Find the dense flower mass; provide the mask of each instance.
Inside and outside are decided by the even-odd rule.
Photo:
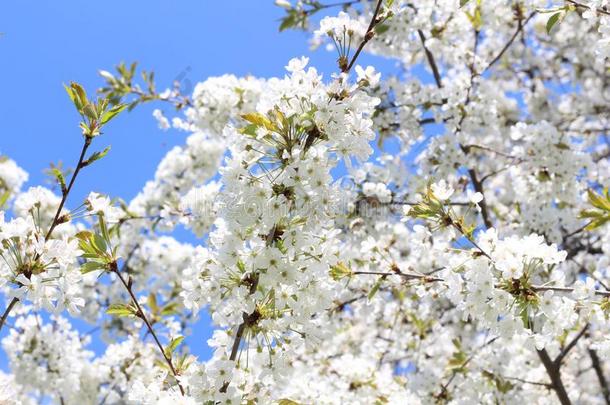
[[[337,60],[337,71],[323,75],[304,56],[289,60],[283,78],[219,76],[197,83],[191,96],[172,89],[157,94],[147,73],[148,93],[133,83],[135,67],[118,66],[119,76],[101,72],[108,85],[94,103],[76,83],[66,89],[83,119],[83,153],[72,173],[51,167],[58,187],[23,187],[29,176],[12,159],[0,157],[0,284],[7,306],[0,322],[9,370],[0,373],[0,403],[117,404],[534,404],[610,403],[610,80],[610,1],[602,0],[576,2],[465,0],[408,2],[404,0],[365,0],[334,3],[276,0],[285,14],[280,29],[303,28],[311,32],[313,46],[324,45]],[[80,172],[109,152],[87,152],[105,124],[126,107],[152,101],[173,103],[180,112],[171,117],[158,108],[152,113],[161,129],[186,132],[184,145],[171,148],[136,197],[127,201],[93,192],[77,202],[70,191]],[[203,310],[210,314],[213,326],[211,358],[196,358],[183,340],[192,333]],[[398,72],[382,72],[362,63],[367,52],[395,60]],[[107,347],[101,354],[91,351],[89,334],[99,332]],[[185,243],[178,238],[180,227],[192,232],[197,243]],[[90,333],[73,325],[91,323]]]

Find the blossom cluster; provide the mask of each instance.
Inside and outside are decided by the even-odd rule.
[[[168,118],[159,107],[152,112],[161,129],[185,132],[184,144],[168,151],[153,176],[130,202],[93,192],[78,202],[57,167],[58,188],[24,187],[29,175],[8,158],[0,158],[0,285],[7,302],[1,324],[10,372],[0,374],[0,403],[120,404],[313,403],[393,404],[602,403],[610,401],[606,376],[610,374],[610,146],[609,137],[610,3],[606,0],[560,3],[541,1],[365,1],[336,3],[277,1],[287,15],[281,26],[311,27],[312,42],[337,54],[337,71],[325,76],[302,57],[289,60],[283,77],[263,78],[222,75],[198,83],[189,97],[170,90],[150,98],[163,102],[179,96],[184,111]],[[211,358],[196,358],[186,343],[206,345],[188,338],[204,310],[212,317]],[[397,64],[397,72],[382,72],[362,64],[365,52],[387,57]],[[91,335],[98,333],[108,346],[99,354],[90,350]],[[90,333],[73,326],[74,318],[92,324]],[[181,226],[195,234],[187,243],[178,236]],[[102,118],[88,107],[90,123]],[[79,161],[79,171],[94,160]],[[133,76],[123,64],[122,75]],[[95,136],[85,137],[85,149]]]

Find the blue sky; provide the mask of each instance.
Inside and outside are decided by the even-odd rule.
[[[313,52],[308,47],[308,35],[302,32],[278,32],[278,20],[284,13],[269,0],[235,0],[231,1],[191,0],[169,1],[154,0],[89,2],[80,0],[48,1],[21,0],[0,3],[0,81],[2,93],[0,100],[0,154],[8,155],[31,175],[26,187],[43,184],[46,178],[42,169],[61,161],[70,168],[75,164],[82,142],[76,113],[61,84],[77,80],[91,93],[104,83],[96,72],[100,69],[110,70],[121,61],[138,61],[140,68],[155,71],[158,89],[163,89],[180,77],[186,90],[208,77],[228,73],[266,77],[283,75],[286,62],[294,56],[310,56],[310,63],[327,75],[336,71],[335,54],[320,50]],[[147,180],[151,178],[159,161],[172,146],[183,143],[188,134],[175,131],[161,132],[150,114],[155,107],[171,112],[171,106],[145,105],[119,117],[108,126],[105,134],[94,141],[94,149],[100,150],[109,144],[113,148],[106,158],[81,172],[67,207],[77,207],[89,191],[97,191],[128,200],[135,196]],[[203,318],[186,342],[195,354],[205,357],[209,354],[205,341],[210,334],[207,316]],[[363,64],[373,64],[383,72],[394,71],[394,63],[364,55],[358,61]],[[91,348],[98,353],[104,349],[102,343],[95,336]],[[0,368],[7,369],[6,357],[0,353]],[[90,330],[90,326],[79,324],[79,330]],[[192,243],[198,243],[194,238],[185,237]]]

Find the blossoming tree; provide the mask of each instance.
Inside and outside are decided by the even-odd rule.
[[[21,190],[28,176],[9,156],[0,160],[0,285],[7,303],[0,324],[8,332],[2,341],[11,373],[0,373],[0,403],[22,404],[49,401],[62,404],[387,404],[610,403],[610,139],[610,4],[609,0],[558,1],[442,0],[413,2],[402,0],[347,1],[331,4],[313,0],[277,1],[285,13],[280,28],[312,31],[312,43],[337,53],[337,73],[323,78],[304,56],[288,61],[284,78],[214,77],[197,84],[192,95],[173,89],[157,93],[152,73],[136,80],[136,65],[119,65],[116,73],[100,72],[106,83],[95,98],[74,82],[66,89],[82,119],[82,151],[70,173],[52,166],[58,192],[40,186]],[[105,156],[103,130],[112,131],[111,119],[145,102],[174,104],[178,112],[171,120],[155,109],[160,128],[174,127],[190,133],[184,146],[173,148],[160,163],[154,177],[131,202],[93,192],[80,204],[68,198],[80,173]],[[211,359],[194,358],[182,342],[201,310],[210,312],[214,325]],[[401,72],[387,78],[357,62],[364,51],[395,59]],[[70,325],[75,317],[99,327],[108,346],[97,358],[87,347],[89,337]],[[177,225],[186,226],[200,239],[198,246],[179,242],[170,235]]]

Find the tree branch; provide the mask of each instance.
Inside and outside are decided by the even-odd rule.
[[[89,147],[91,143],[91,137],[85,137],[85,141],[82,148],[77,165],[74,172],[71,177],[69,184],[65,191],[62,191],[62,198],[59,205],[50,228],[45,236],[45,240],[48,240],[51,236],[53,231],[58,224],[59,226],[59,219],[63,208],[70,192],[80,171],[84,166],[83,164],[86,152]]]
[[[483,199],[480,201],[479,205],[481,209],[481,214],[485,225],[487,229],[493,227],[490,217],[488,208],[484,194],[484,191],[482,186],[482,182],[478,180],[476,172],[474,169],[469,169],[468,172],[475,191],[480,193],[483,195]]]
[[[560,367],[550,358],[545,348],[541,350],[536,350],[549,376],[551,383],[552,388],[555,392],[559,400],[562,405],[571,405],[572,403],[569,397],[561,379],[560,371]]]
[[[13,308],[19,300],[18,298],[14,297],[10,302],[9,304],[2,315],[0,319],[0,330],[1,330],[9,314]]]
[[[374,36],[374,28],[379,22],[377,19],[383,0],[378,0],[377,4],[370,22],[366,32],[364,38],[359,45],[355,53],[350,62],[342,71],[343,73],[347,73],[350,71],[364,47]]]
[[[424,50],[426,58],[434,76],[435,82],[438,88],[442,88],[442,82],[438,67],[434,57],[430,50],[426,47],[425,42],[426,38],[422,30],[418,28],[418,34]]]
[[[569,3],[572,4],[577,7],[589,9],[593,9],[592,8],[586,5],[573,0],[565,0]],[[601,14],[610,15],[610,12],[602,8],[596,8],[595,10],[596,12]]]
[[[518,25],[517,29],[514,33],[509,40],[498,54],[483,70],[481,74],[485,73],[485,72],[501,59],[504,54],[511,46],[514,41],[527,24],[534,16],[537,13],[534,10],[525,21],[518,20]]]
[[[246,328],[249,324],[253,314],[249,314],[243,311],[242,316],[243,321],[239,325],[237,328],[229,359],[232,361],[236,360],[244,333]],[[249,291],[249,296],[255,293],[258,286],[259,277],[257,273],[251,277],[251,283]],[[230,381],[226,381],[220,389],[220,392],[225,393],[230,385]]]
[[[557,367],[561,367],[561,363],[562,361],[569,353],[575,346],[579,340],[587,331],[589,327],[589,324],[586,324],[584,328],[565,346],[557,357],[554,361],[556,363]]]
[[[605,401],[607,405],[610,405],[610,390],[608,385],[608,381],[606,379],[604,374],[602,365],[598,355],[596,351],[592,349],[588,349],[589,355],[591,359],[593,368],[596,374],[601,387],[602,393]]]
[[[45,241],[50,238],[54,230],[59,223],[65,221],[60,221],[61,212],[67,200],[69,194],[81,169],[82,168],[86,153],[91,143],[92,138],[85,136],[85,140],[81,150],[78,162],[75,170],[71,177],[68,187],[64,190],[62,190],[62,197],[49,229],[45,236]],[[15,305],[20,300],[16,297],[14,297],[5,310],[0,321],[0,331],[2,328],[6,319]],[[38,260],[39,256],[37,253],[34,260]]]
[[[136,307],[138,311],[138,315],[144,322],[149,332],[153,337],[159,350],[170,369],[175,378],[180,391],[182,395],[185,395],[185,391],[177,377],[179,376],[172,362],[172,359],[166,354],[164,349],[139,303],[133,292],[131,287],[131,283],[127,283],[120,273],[119,269],[117,268],[116,263],[112,271],[115,273],[127,291],[130,296],[133,303]]]

